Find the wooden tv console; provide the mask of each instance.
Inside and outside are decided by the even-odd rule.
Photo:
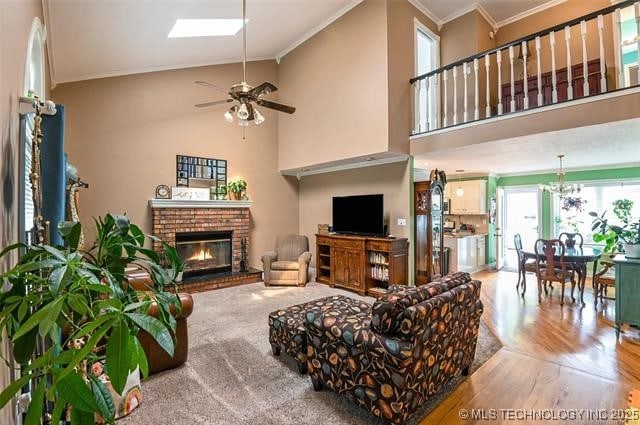
[[[370,294],[376,295],[375,288],[385,287],[389,284],[399,284],[406,285],[408,281],[408,240],[404,238],[372,237],[336,234],[316,234],[316,255],[317,282],[340,287],[355,291],[362,295]]]

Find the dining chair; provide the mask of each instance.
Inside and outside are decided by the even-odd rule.
[[[615,298],[607,296],[607,289],[611,287],[615,287],[615,266],[614,259],[617,253],[603,253],[601,257],[598,261],[598,265],[603,267],[593,275],[594,306],[597,307],[598,297],[602,303],[604,298],[605,299],[611,300]]]
[[[528,272],[535,273],[536,271],[535,260],[526,260],[524,256],[523,249],[521,234],[517,233],[514,236],[514,244],[517,255],[518,263],[518,279],[516,289],[518,290],[522,285],[522,291],[521,295],[524,297],[526,290],[526,273]]]
[[[562,284],[561,305],[564,305],[565,286],[567,282],[571,283],[573,288],[576,284],[573,269],[566,263],[565,258],[566,248],[563,242],[558,239],[544,240],[546,239],[538,239],[535,243],[536,262],[535,262],[538,287],[538,301],[541,302],[541,296],[542,288],[548,283],[557,282]],[[572,291],[571,299],[575,302]]]
[[[559,235],[558,239],[564,243],[566,248],[570,248],[577,247],[582,248],[584,243],[584,237],[579,233],[574,233],[564,232]]]

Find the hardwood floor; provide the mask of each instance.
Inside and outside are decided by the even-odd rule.
[[[564,306],[560,306],[560,289],[556,288],[538,304],[536,280],[532,274],[527,276],[528,287],[524,299],[515,291],[517,273],[503,272],[482,272],[473,276],[483,282],[482,295],[485,310],[482,319],[505,346],[452,393],[422,424],[499,423],[613,423],[585,416],[575,420],[519,420],[501,416],[499,409],[592,409],[626,408],[629,391],[633,388],[640,388],[640,331],[627,327],[618,343],[613,326],[614,312],[614,301],[606,301],[595,309],[589,280],[585,292],[585,306],[573,303],[567,295]],[[460,409],[486,409],[484,419],[461,420]],[[497,418],[491,418],[489,409],[496,409]],[[517,414],[505,410],[504,415]]]

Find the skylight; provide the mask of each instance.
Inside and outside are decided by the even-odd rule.
[[[196,37],[217,36],[231,36],[237,34],[242,28],[242,19],[184,19],[178,18],[167,37],[172,38]],[[250,21],[247,18],[246,22]]]

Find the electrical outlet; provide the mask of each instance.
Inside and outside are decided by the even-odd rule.
[[[400,219],[397,219],[397,225],[400,226],[406,226],[407,222],[406,223],[406,219],[402,218],[398,218]]]

